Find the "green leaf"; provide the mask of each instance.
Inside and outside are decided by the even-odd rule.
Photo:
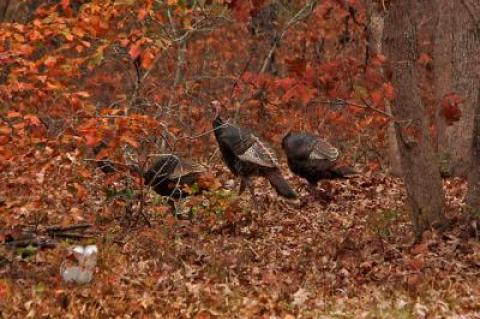
[[[46,288],[44,283],[42,282],[38,283],[35,287],[35,292],[37,293],[41,293],[45,292],[45,288]]]
[[[356,95],[360,98],[368,98],[368,92],[366,88],[357,84],[355,84],[354,87],[354,91]]]

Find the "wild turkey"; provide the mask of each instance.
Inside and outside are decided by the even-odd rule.
[[[106,174],[111,174],[115,172],[116,170],[115,166],[111,160],[110,161],[107,157],[103,157],[99,160],[96,160],[97,167]],[[97,156],[103,149],[107,148],[108,144],[104,141],[102,141],[92,149],[95,156]]]
[[[125,165],[118,163],[115,164],[106,157],[96,161],[97,165],[104,173],[109,174],[119,171],[123,168],[124,169],[139,175],[143,178],[144,184],[151,187],[154,191],[160,195],[174,198],[185,197],[187,194],[181,190],[184,185],[191,185],[195,183],[198,177],[199,173],[204,172],[203,168],[194,165],[181,159],[177,155],[171,154],[167,154],[159,157],[151,167],[145,171],[137,165]],[[93,149],[95,155],[97,155],[108,145],[103,141]]]
[[[282,139],[282,147],[286,153],[289,167],[293,173],[307,180],[311,187],[311,192],[316,186],[319,180],[327,180],[339,178],[347,178],[358,173],[355,169],[344,166],[335,166],[339,155],[339,150],[326,141],[315,135],[304,132],[300,132],[294,133],[290,132]]]
[[[197,180],[200,174],[205,171],[202,167],[190,163],[181,159],[177,155],[171,154],[167,154],[159,157],[156,161],[147,171],[143,173],[144,184],[150,186],[154,191],[160,195],[175,198],[179,198],[187,196],[188,194],[182,191],[183,186],[188,185],[193,185]]]
[[[247,185],[252,195],[254,201],[256,201],[253,187],[250,180],[250,176],[262,176],[269,180],[270,184],[274,187],[278,194],[287,198],[296,198],[296,194],[282,176],[280,172],[275,154],[270,148],[249,130],[238,127],[225,123],[218,115],[212,123],[216,139],[218,143],[225,164],[235,176],[240,176],[241,180],[240,189],[239,193],[242,194]]]
[[[172,211],[175,216],[180,217],[181,215],[176,205],[175,199],[180,199],[188,196],[190,194],[183,190],[186,185],[192,185],[196,182],[201,173],[205,171],[202,167],[190,163],[181,159],[177,155],[171,154],[167,154],[159,157],[156,161],[147,171],[142,174],[144,180],[144,184],[150,186],[157,194],[168,197],[167,202],[171,207]]]

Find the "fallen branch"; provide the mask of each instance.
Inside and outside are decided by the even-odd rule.
[[[24,248],[30,246],[32,246],[37,247],[42,249],[47,248],[53,248],[57,245],[49,238],[39,238],[35,237],[37,238],[33,238],[14,240],[6,241],[5,244],[7,247],[14,248]]]
[[[94,238],[95,236],[91,234],[78,233],[72,231],[82,231],[88,228],[92,227],[92,225],[87,223],[81,223],[83,224],[78,224],[66,226],[60,226],[54,225],[42,227],[37,230],[27,229],[23,230],[22,233],[14,237],[8,234],[4,243],[8,248],[24,248],[30,246],[37,247],[41,249],[50,248],[54,248],[56,245],[55,238],[87,239]]]
[[[67,232],[61,232],[53,234],[53,237],[69,238],[76,239],[85,239],[94,238],[95,236],[87,234],[82,234]]]
[[[91,224],[83,223],[85,224],[80,224],[67,226],[61,227],[63,226],[46,226],[45,229],[46,232],[64,232],[73,230],[84,229],[92,227],[92,225]]]

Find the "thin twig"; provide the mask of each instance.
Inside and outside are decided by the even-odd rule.
[[[271,59],[277,48],[279,44],[287,32],[290,28],[292,26],[302,20],[308,18],[312,14],[314,9],[318,2],[318,0],[311,0],[290,19],[287,23],[278,37],[274,41],[265,59],[261,69],[260,68],[260,73],[265,73],[268,68],[269,64],[271,63]]]
[[[361,101],[365,104],[359,104],[355,102],[338,98],[334,99],[336,100],[322,100],[316,101],[323,104],[341,104],[348,105],[364,109],[369,109],[380,114],[381,114],[386,117],[393,120],[393,116],[387,112],[381,110],[374,107],[366,101],[365,100]]]

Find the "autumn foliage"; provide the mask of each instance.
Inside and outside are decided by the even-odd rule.
[[[64,0],[60,1],[25,1],[34,10],[28,23],[4,22],[0,23],[0,182],[0,228],[7,230],[0,234],[2,240],[28,226],[91,222],[101,234],[106,253],[102,269],[112,268],[100,275],[96,293],[108,295],[121,286],[127,290],[120,305],[108,298],[105,317],[124,313],[152,315],[157,298],[171,301],[163,304],[170,313],[209,318],[205,309],[189,309],[184,303],[192,296],[196,305],[212,303],[219,296],[227,297],[229,287],[219,289],[231,270],[244,275],[226,280],[260,287],[252,296],[246,287],[238,290],[232,300],[235,309],[246,303],[244,317],[276,312],[287,318],[305,304],[315,308],[312,295],[297,287],[310,279],[321,287],[321,280],[331,281],[324,292],[328,297],[353,284],[356,293],[380,280],[387,282],[396,276],[407,294],[428,286],[428,276],[421,275],[429,260],[437,263],[435,252],[449,248],[435,246],[437,238],[402,259],[393,244],[406,251],[401,240],[383,232],[391,228],[385,220],[376,221],[362,241],[349,243],[345,238],[355,236],[368,225],[371,211],[379,210],[366,201],[388,192],[371,184],[381,178],[374,174],[384,165],[385,130],[391,118],[385,111],[385,104],[395,98],[395,89],[380,71],[386,58],[378,54],[367,59],[366,10],[361,0],[291,1],[262,1],[210,0],[205,1]],[[346,201],[357,195],[361,197],[361,210],[352,213],[353,219],[347,220],[339,211],[359,208],[351,204],[329,207],[334,217],[325,224],[315,221],[308,231],[311,248],[289,250],[290,238],[302,243],[296,212],[282,203],[270,203],[275,210],[287,212],[281,217],[269,212],[255,222],[261,223],[246,232],[250,207],[220,190],[230,178],[213,154],[217,150],[210,130],[214,112],[210,105],[212,100],[219,100],[226,115],[257,131],[279,150],[279,142],[288,129],[306,130],[318,133],[340,147],[345,154],[343,161],[360,163],[370,175],[366,180],[332,191]],[[212,191],[204,197],[192,197],[189,203],[198,213],[198,225],[185,225],[169,215],[167,205],[149,195],[139,178],[126,171],[106,176],[96,170],[95,162],[105,157],[121,165],[137,164],[144,167],[152,161],[153,154],[176,152],[208,165],[208,173],[198,182]],[[61,302],[68,299],[78,312],[82,296],[93,297],[85,286],[79,294],[71,297],[55,272],[62,256],[49,251],[41,262],[53,264],[46,288],[33,287],[33,291],[47,290]],[[461,99],[453,93],[442,102],[442,113],[450,123],[459,119]],[[159,222],[159,230],[148,228],[126,232],[134,224],[125,222],[125,218],[139,213]],[[325,273],[325,278],[307,276],[307,269],[297,272],[275,259],[286,258],[300,268],[302,259],[311,268],[320,259],[316,272]],[[280,240],[268,236],[269,245],[281,245],[268,253],[268,246],[248,241],[273,228],[278,229]],[[26,301],[13,296],[14,280],[1,280],[0,299],[11,298],[16,305]],[[175,280],[190,282],[184,287],[191,296],[180,296],[178,302],[161,287],[175,287]],[[390,203],[395,211],[402,195],[399,184],[385,177],[383,181],[396,195]],[[390,275],[381,268],[382,260],[360,255],[371,243],[371,253],[386,259],[396,272]],[[197,269],[198,263],[216,253],[222,256],[206,269]],[[344,233],[344,238],[317,238],[318,230]],[[207,275],[214,273],[212,290],[198,282],[201,274]],[[298,296],[292,309],[282,301],[282,294]],[[205,250],[190,248],[206,233]],[[91,150],[103,140],[109,145],[95,156]],[[154,253],[155,259],[137,263],[129,258],[138,253],[140,260]],[[265,10],[275,10],[275,15],[266,29]],[[271,284],[280,294],[270,301],[267,290]],[[268,260],[277,268],[269,268],[259,260],[265,251]],[[318,218],[317,206],[304,218]],[[27,313],[36,307],[32,304],[22,306],[21,312]],[[239,254],[216,252],[229,246]],[[159,288],[163,292],[154,297],[145,292]],[[404,230],[397,225],[393,229],[396,235],[404,235]],[[217,313],[229,313],[220,305],[214,305]],[[249,298],[260,300],[262,305],[249,304]],[[453,264],[442,271],[459,271]],[[30,299],[28,287],[20,295]],[[116,197],[104,198],[112,189]],[[226,236],[226,247],[217,236]],[[340,260],[340,266],[333,271],[335,260]],[[298,227],[296,236],[287,229]],[[179,272],[175,268],[193,264]],[[243,236],[241,241],[232,240],[236,236]],[[323,260],[319,253],[328,250]],[[152,244],[160,249],[152,252]]]

